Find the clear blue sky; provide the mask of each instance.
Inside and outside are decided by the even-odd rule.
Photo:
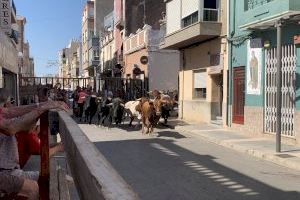
[[[57,73],[57,67],[47,67],[48,60],[58,60],[58,51],[66,46],[72,38],[79,38],[81,34],[81,18],[83,6],[86,0],[14,0],[17,10],[17,14],[26,17],[27,21],[25,29],[25,39],[29,41],[30,45],[30,54],[35,60],[35,70],[36,76],[41,76],[43,75]]]

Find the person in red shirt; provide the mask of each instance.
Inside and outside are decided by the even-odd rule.
[[[37,200],[39,195],[38,191],[39,191],[38,185],[36,180],[32,178],[31,174],[24,171],[20,169],[18,157],[18,149],[17,142],[15,137],[17,133],[23,131],[27,131],[35,124],[37,119],[39,118],[41,114],[51,109],[60,109],[69,112],[68,106],[63,102],[57,102],[49,101],[38,105],[34,105],[15,107],[5,107],[6,102],[9,98],[9,93],[0,87],[0,194],[3,195],[17,194],[19,196],[26,197],[30,200]]]

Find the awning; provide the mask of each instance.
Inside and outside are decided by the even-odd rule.
[[[214,66],[208,67],[208,73],[209,75],[213,75],[222,74],[223,66],[221,65],[216,65],[218,66]]]

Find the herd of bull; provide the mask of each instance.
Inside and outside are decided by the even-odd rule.
[[[164,123],[167,124],[167,121],[170,115],[171,110],[177,105],[176,101],[168,95],[156,93],[152,99],[148,97],[143,97],[134,101],[129,101],[125,103],[120,98],[100,97],[93,95],[86,97],[84,115],[84,120],[90,124],[92,123],[94,117],[97,116],[98,119],[97,124],[103,127],[108,119],[108,128],[112,126],[113,122],[117,125],[121,124],[125,119],[130,118],[129,126],[132,126],[132,121],[137,120],[139,125],[142,121],[142,133],[151,134],[154,128],[159,122],[160,118],[164,118]]]

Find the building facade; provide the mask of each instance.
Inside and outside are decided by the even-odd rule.
[[[123,52],[124,44],[123,46],[124,30],[125,23],[124,18],[124,7],[123,0],[114,0],[114,32],[115,50],[115,55],[117,66],[118,64],[120,68],[123,68],[124,66]]]
[[[228,125],[236,129],[239,129],[250,134],[273,134],[276,132],[277,120],[277,85],[282,92],[281,116],[282,120],[281,124],[282,134],[285,140],[290,140],[299,143],[300,139],[300,126],[296,122],[300,117],[300,102],[298,97],[300,94],[300,90],[298,86],[300,81],[299,76],[300,70],[299,66],[300,54],[299,38],[300,5],[300,1],[296,0],[288,0],[284,1],[276,0],[267,0],[245,1],[230,1],[229,48],[230,53],[229,66],[230,84],[229,82]],[[282,51],[282,60],[281,64],[282,78],[282,82],[281,86],[276,78],[278,74],[277,66],[278,60],[277,48],[280,44]],[[277,35],[277,30],[281,31],[281,34]]]
[[[94,25],[94,1],[87,1],[84,7],[82,15],[82,67],[84,71],[84,77],[88,77],[91,76],[89,75],[94,73],[94,68],[89,66],[89,57],[90,59],[89,52],[90,48],[89,44],[89,40],[94,37],[94,30],[95,32]]]
[[[227,78],[227,53],[226,49],[227,45],[226,37],[227,29],[227,2],[218,0],[168,0],[166,6],[166,34],[165,39],[161,44],[161,48],[166,49],[173,49],[180,50],[181,56],[179,78],[179,116],[185,120],[198,122],[215,123],[221,124],[226,121],[227,112],[226,108],[227,102],[226,94]]]
[[[114,54],[115,50],[115,43],[113,31],[108,31],[102,38],[100,44],[101,42],[101,65],[100,63],[101,68],[100,69],[102,78],[103,77],[115,77],[114,72],[116,61],[115,63],[115,58]]]
[[[12,0],[0,1],[1,5],[0,6],[0,61],[0,88],[6,88],[10,93],[10,95],[16,99],[18,98],[17,93],[17,76],[19,71],[18,62],[18,54],[17,45],[18,43],[17,30],[16,8]]]
[[[60,51],[59,52],[59,77],[68,78],[75,78],[82,77],[83,73],[81,68],[80,61],[81,60],[80,56],[81,42],[77,40],[73,39],[74,40],[71,40],[68,46]]]

